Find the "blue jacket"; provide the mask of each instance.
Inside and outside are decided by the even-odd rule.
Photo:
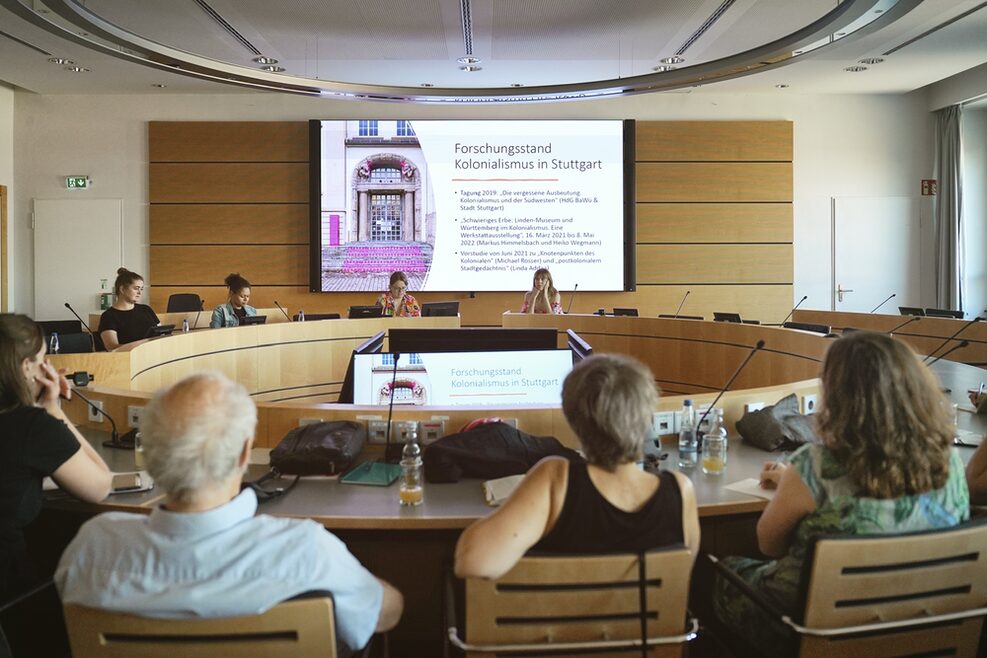
[[[213,312],[210,324],[210,328],[231,327],[239,326],[239,321],[234,312],[232,304],[228,302],[217,307]],[[243,305],[247,316],[253,316],[257,315],[256,309],[249,305]]]

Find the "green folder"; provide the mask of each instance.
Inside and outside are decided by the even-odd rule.
[[[347,484],[353,484],[386,487],[395,482],[401,476],[401,469],[400,465],[368,461],[359,465],[340,478],[340,482]]]

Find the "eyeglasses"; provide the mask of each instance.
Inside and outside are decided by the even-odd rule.
[[[395,285],[390,287],[391,292],[402,292],[407,290],[407,286]]]

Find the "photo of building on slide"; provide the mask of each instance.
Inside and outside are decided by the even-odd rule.
[[[408,278],[410,290],[420,290],[431,265],[435,240],[435,207],[427,163],[410,121],[399,120],[322,121],[321,146],[321,287],[323,291],[383,291],[388,288],[389,276],[393,271],[404,271]]]

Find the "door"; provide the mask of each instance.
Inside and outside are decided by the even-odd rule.
[[[833,200],[832,218],[833,244],[832,308],[836,311],[869,313],[891,295],[896,295],[876,312],[884,314],[898,314],[897,306],[921,306],[920,273],[920,199],[905,197],[838,197]]]

